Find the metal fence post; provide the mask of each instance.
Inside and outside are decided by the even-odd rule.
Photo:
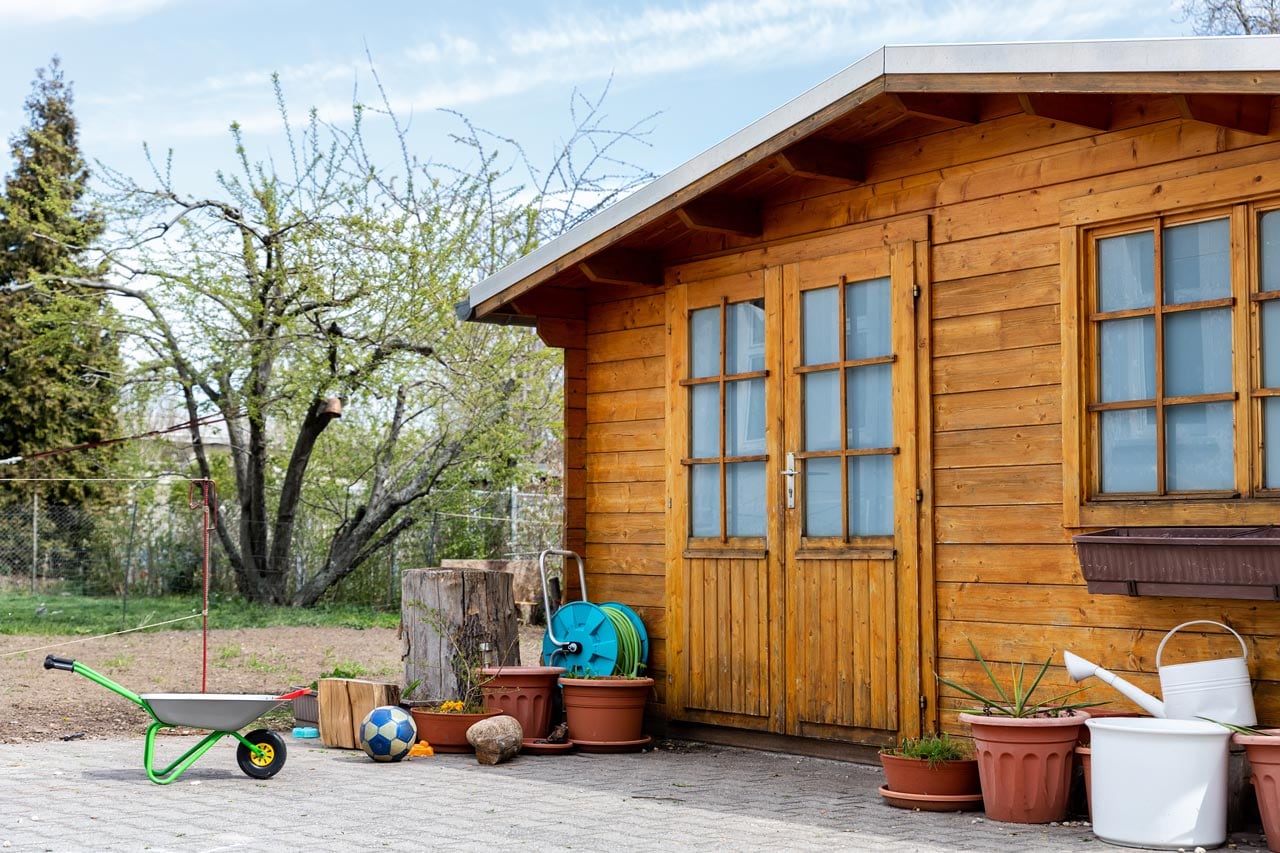
[[[32,551],[31,574],[31,591],[33,596],[37,594],[37,585],[38,553],[38,493],[33,488],[32,531]]]

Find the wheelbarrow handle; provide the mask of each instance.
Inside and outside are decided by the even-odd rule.
[[[63,658],[51,655],[45,657],[44,668],[49,669],[56,669],[70,672],[74,672],[75,665],[75,661],[71,659]]]

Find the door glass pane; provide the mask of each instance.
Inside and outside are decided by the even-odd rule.
[[[1154,408],[1101,412],[1101,485],[1103,493],[1155,492],[1157,486],[1156,467],[1156,433]]]
[[[1164,341],[1165,397],[1226,392],[1232,390],[1231,339],[1231,308],[1179,312],[1166,315]]]
[[[882,278],[846,285],[846,360],[853,360],[891,355],[892,349],[890,337],[890,278]]]
[[[1154,306],[1154,248],[1153,231],[1101,239],[1097,242],[1098,260],[1098,305],[1102,312],[1149,307]]]
[[[1262,387],[1272,388],[1280,386],[1280,301],[1268,301],[1261,303],[1261,321]]]
[[[807,451],[830,450],[840,449],[839,380],[839,371],[833,370],[811,373],[803,376],[803,407],[805,443],[803,449]]]
[[[727,382],[725,386],[726,396],[726,456],[761,455],[765,453],[765,407],[764,403],[765,385],[763,378]]]
[[[720,415],[719,383],[694,386],[691,387],[691,424],[692,442],[691,455],[696,458],[720,457],[719,437]]]
[[[886,455],[849,457],[850,525],[851,535],[864,536],[893,534],[893,483],[892,456]]]
[[[692,535],[698,537],[720,537],[720,495],[719,466],[714,464],[692,465],[690,507]]]
[[[764,349],[764,300],[747,301],[728,305],[727,327],[726,374],[756,372],[764,369],[765,354]]]
[[[818,458],[805,460],[803,465],[804,483],[804,504],[805,536],[843,536],[841,519],[842,506],[841,497],[840,458]]]
[[[727,516],[728,536],[765,536],[765,464],[761,462],[726,464]]]
[[[699,378],[720,375],[720,309],[716,307],[696,310],[689,315],[689,342],[691,354],[690,378]]]
[[[1099,324],[1101,376],[1101,402],[1153,399],[1155,395],[1155,369],[1154,318],[1148,316],[1106,321]]]
[[[1268,489],[1280,489],[1280,398],[1268,397],[1263,400],[1264,445],[1264,487]]]
[[[1162,251],[1164,270],[1163,297],[1166,304],[1178,304],[1229,297],[1231,292],[1230,249],[1229,224],[1227,218],[1172,227],[1164,230]]]
[[[802,297],[802,318],[803,326],[802,365],[830,364],[839,360],[838,324],[839,320],[838,291],[836,286],[803,292]]]
[[[1166,484],[1169,491],[1225,490],[1233,488],[1233,434],[1232,407],[1230,402],[1179,405],[1166,408]]]
[[[848,432],[846,447],[853,449],[889,448],[893,445],[891,397],[891,365],[886,363],[848,369],[846,376],[848,386],[846,398],[848,410],[847,416]]]
[[[1280,211],[1271,211],[1261,215],[1259,224],[1260,254],[1260,288],[1264,291],[1280,290]]]

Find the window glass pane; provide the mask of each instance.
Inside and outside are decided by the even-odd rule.
[[[1164,354],[1165,384],[1164,393],[1166,397],[1226,392],[1232,390],[1231,340],[1231,308],[1179,312],[1165,315]]]
[[[1263,401],[1264,451],[1264,487],[1268,489],[1280,489],[1280,397],[1267,397]]]
[[[1259,224],[1260,254],[1260,268],[1261,290],[1268,291],[1280,290],[1280,211],[1271,211],[1261,215]]]
[[[892,353],[890,337],[890,282],[889,277],[846,285],[846,359],[851,360],[884,356]]]
[[[893,446],[893,432],[891,398],[891,365],[886,363],[847,369],[846,378],[848,387],[846,398],[848,410],[847,417],[848,432],[846,447],[860,449],[885,448]]]
[[[1154,318],[1148,316],[1106,321],[1099,324],[1099,340],[1101,372],[1101,402],[1152,399],[1155,395],[1155,369]]]
[[[1156,467],[1156,432],[1154,407],[1145,409],[1100,412],[1102,461],[1101,484],[1103,493],[1155,492],[1157,486]]]
[[[808,451],[840,449],[839,383],[839,371],[832,370],[812,373],[803,376],[804,418],[805,443],[803,449]]]
[[[691,455],[696,458],[720,457],[719,438],[720,414],[719,383],[691,386],[691,426],[692,440]]]
[[[697,378],[720,375],[720,308],[697,309],[691,313],[689,320],[689,336],[691,356],[691,378]]]
[[[802,297],[803,340],[802,351],[802,364],[807,365],[827,364],[839,360],[838,340],[838,287],[830,287],[803,292]]]
[[[893,479],[892,456],[886,455],[852,457],[848,458],[850,499],[849,508],[850,535],[866,536],[875,535],[889,535],[893,533]]]
[[[840,458],[806,459],[803,464],[804,478],[804,500],[805,536],[843,536],[842,517]]]
[[[1270,388],[1280,386],[1280,301],[1269,301],[1261,303],[1261,320],[1262,386]]]
[[[1101,312],[1150,307],[1154,306],[1154,247],[1153,232],[1145,232],[1102,239],[1097,242],[1098,260],[1098,303]]]
[[[1233,423],[1231,402],[1177,405],[1166,408],[1166,488],[1170,491],[1225,490],[1233,488]]]
[[[1230,250],[1229,224],[1227,218],[1172,227],[1164,230],[1162,252],[1164,270],[1163,297],[1166,304],[1177,304],[1229,297],[1231,293]]]
[[[726,456],[761,455],[765,453],[765,386],[763,378],[726,382]]]
[[[728,536],[765,536],[765,464],[760,462],[726,464],[727,514]]]
[[[719,466],[714,464],[691,465],[691,485],[690,508],[692,535],[698,537],[720,537],[720,499]]]
[[[730,304],[728,308],[727,327],[726,374],[734,374],[760,371],[764,369],[764,299]]]

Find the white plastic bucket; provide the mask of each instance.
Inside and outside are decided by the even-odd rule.
[[[1091,736],[1091,775],[1093,832],[1104,841],[1127,846],[1167,849],[1219,846],[1226,841],[1227,786],[1230,730],[1216,724],[1199,721],[1152,718],[1099,718],[1086,721]]]
[[[1194,620],[1175,627],[1165,635],[1157,651],[1156,660],[1166,718],[1191,720],[1201,718],[1243,726],[1254,726],[1257,722],[1246,658],[1247,648],[1242,638],[1231,627],[1209,620]],[[1232,633],[1241,644],[1242,656],[1161,666],[1161,656],[1166,643],[1179,629],[1196,624],[1216,625]]]

